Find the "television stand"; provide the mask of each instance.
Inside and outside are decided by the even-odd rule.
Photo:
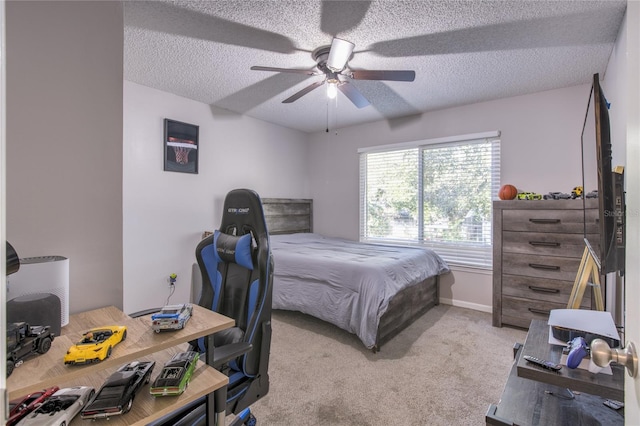
[[[572,370],[564,366],[559,374],[534,366],[523,359],[523,354],[560,363],[562,347],[548,344],[548,326],[546,321],[532,320],[524,345],[517,344],[514,348],[514,362],[499,403],[491,404],[485,416],[486,424],[502,426],[508,425],[535,426],[540,425],[593,424],[624,425],[624,409],[614,410],[602,404],[608,399],[624,401],[624,368],[618,365],[612,365],[613,376],[602,374],[595,375],[587,371],[578,369]]]

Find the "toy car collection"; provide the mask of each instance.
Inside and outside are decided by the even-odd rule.
[[[516,198],[522,200],[538,200],[542,199],[547,200],[553,200],[576,199],[584,197],[589,198],[598,198],[598,191],[596,190],[590,192],[585,195],[582,186],[577,186],[572,189],[571,193],[555,192],[550,192],[542,196],[542,195],[536,193],[528,192],[519,192]]]
[[[59,390],[59,386],[54,386],[43,390],[31,393],[10,401],[9,404],[9,417],[6,423],[6,426],[12,426],[19,422],[23,418],[33,411],[49,397]]]
[[[102,419],[127,413],[131,409],[135,395],[143,384],[150,383],[150,376],[155,364],[153,361],[135,361],[130,363],[123,365],[106,380],[98,392],[95,398],[82,410],[81,415],[82,419]]]
[[[162,308],[160,312],[153,314],[151,318],[153,330],[157,333],[164,330],[177,330],[182,329],[191,317],[193,310],[192,304],[189,303],[185,304],[167,305]]]
[[[150,390],[151,395],[156,396],[170,396],[182,394],[186,389],[195,369],[199,357],[199,353],[194,351],[186,351],[188,352],[179,353],[173,356],[170,360],[166,362],[162,370],[151,385]]]
[[[127,331],[126,326],[107,326],[92,329],[85,333],[82,340],[69,348],[64,358],[64,363],[73,365],[76,364],[83,364],[102,361],[110,356],[114,346],[126,339]]]
[[[37,353],[44,354],[50,349],[54,336],[49,326],[31,326],[25,322],[18,322],[7,325],[7,342],[6,346],[7,358],[7,377],[9,377],[13,371],[15,366],[29,356]]]
[[[30,414],[23,418],[18,424],[18,426],[35,426],[66,425],[70,424],[72,420],[91,399],[95,393],[94,388],[86,386],[75,386],[77,387],[64,388],[57,391]]]

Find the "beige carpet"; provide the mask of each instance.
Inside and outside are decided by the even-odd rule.
[[[498,402],[512,363],[512,347],[515,342],[523,342],[527,332],[518,329],[491,327],[491,314],[445,305],[438,305],[384,346],[376,355],[366,349],[357,337],[320,320],[296,312],[278,311],[273,312],[273,335],[269,371],[271,384],[270,393],[251,407],[261,425],[482,425],[489,404]]]

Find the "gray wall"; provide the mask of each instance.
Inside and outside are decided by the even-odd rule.
[[[6,103],[7,107],[6,126],[6,235],[21,257],[60,255],[70,258],[70,309],[72,313],[107,305],[122,307],[122,203],[123,19],[121,3],[113,1],[71,2],[54,1],[22,2],[7,1],[6,6]]]
[[[501,134],[501,182],[514,184],[519,189],[543,194],[552,191],[570,192],[573,187],[581,183],[580,137],[590,85],[582,85],[442,110],[398,120],[382,121],[341,129],[336,132],[320,132],[310,136],[309,166],[310,184],[314,201],[314,230],[321,234],[344,237],[357,240],[359,236],[359,165],[358,148],[499,130]],[[441,302],[491,312],[492,298],[491,271],[476,269],[455,267],[452,274],[443,279],[440,292]]]
[[[254,190],[262,197],[283,197],[304,198],[309,196],[307,169],[308,144],[304,133],[226,111],[220,111],[208,105],[130,82],[124,81],[124,134],[123,247],[124,311],[129,313],[164,304],[169,296],[168,276],[172,273],[179,275],[170,303],[188,302],[190,298],[192,265],[195,261],[195,249],[205,230],[213,231],[219,227],[222,215],[224,198],[229,191],[236,188],[248,188]],[[163,121],[165,117],[199,126],[199,174],[163,171]]]

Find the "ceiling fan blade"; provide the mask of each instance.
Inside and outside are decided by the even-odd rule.
[[[409,70],[352,70],[350,77],[357,80],[374,80],[397,81],[402,81],[411,82],[415,80],[415,71]]]
[[[362,108],[370,105],[370,103],[354,85],[347,82],[344,82],[340,84],[339,83],[338,87],[342,93],[346,95],[353,104],[358,108]]]
[[[310,75],[320,75],[320,73],[314,71],[309,69],[299,69],[281,68],[273,67],[257,66],[253,66],[249,69],[254,70],[262,71],[281,72],[292,73]]]
[[[323,80],[321,80],[310,85],[299,91],[290,97],[282,101],[282,103],[291,103],[320,86],[324,84],[326,82]]]
[[[326,64],[329,68],[335,71],[340,71],[344,69],[352,53],[355,46],[354,44],[348,41],[336,38],[334,38],[331,45],[328,58]]]

